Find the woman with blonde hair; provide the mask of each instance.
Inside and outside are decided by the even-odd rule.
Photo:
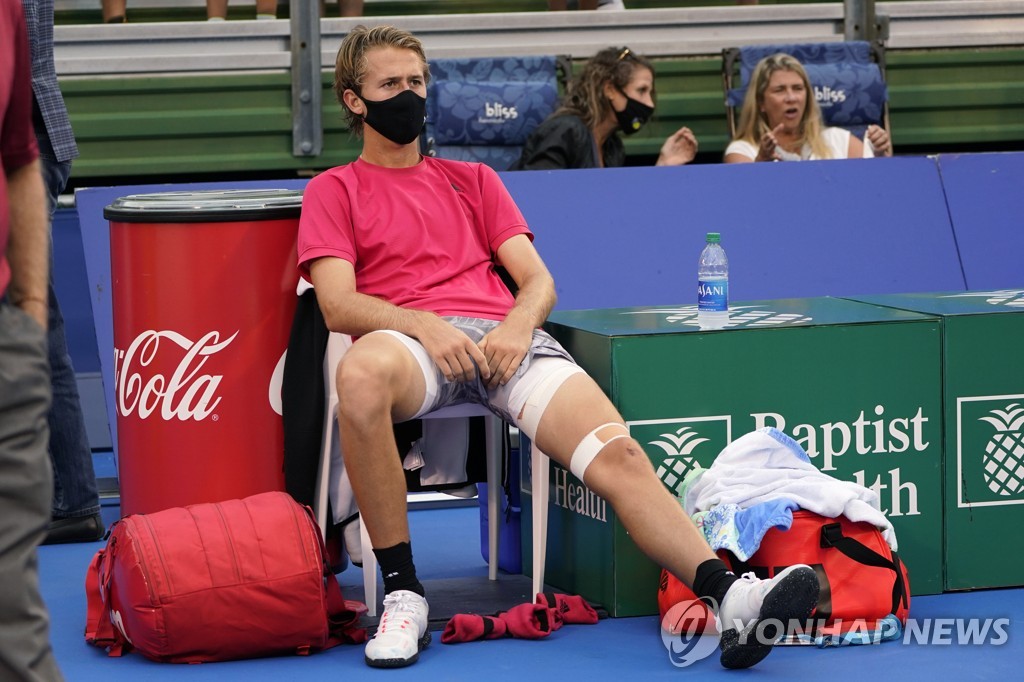
[[[761,161],[863,158],[892,155],[892,145],[887,131],[876,125],[869,126],[865,134],[867,144],[845,129],[825,126],[807,74],[800,62],[788,54],[778,53],[761,60],[754,69],[745,97],[735,138],[726,149],[724,159],[727,164]]]
[[[626,48],[613,47],[602,50],[589,60],[577,78],[570,83],[563,104],[534,130],[526,142],[520,158],[510,170],[542,170],[573,168],[594,168],[623,166],[625,162],[625,149],[619,133],[630,135],[640,130],[653,114],[655,103],[654,67],[650,61]],[[666,140],[661,149],[656,165],[679,165],[691,162],[697,151],[698,143],[692,131],[684,126]]]

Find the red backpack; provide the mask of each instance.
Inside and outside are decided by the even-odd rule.
[[[818,626],[806,635],[829,638],[853,631],[864,633],[868,641],[891,633],[883,621],[891,614],[904,626],[909,613],[910,591],[907,569],[896,553],[892,552],[876,526],[865,522],[853,522],[843,517],[830,519],[802,509],[794,512],[793,525],[786,531],[773,528],[766,533],[757,552],[747,562],[742,562],[729,552],[722,550],[718,554],[737,575],[752,571],[758,578],[769,578],[792,564],[808,564],[817,572],[820,588],[818,605],[812,617]],[[697,598],[693,592],[663,569],[658,594],[659,609],[662,616],[676,603]]]
[[[112,657],[134,650],[155,661],[194,663],[283,654],[306,654],[344,643],[363,643],[368,635],[356,624],[365,607],[362,603],[344,600],[336,579],[325,561],[322,537],[310,511],[283,492],[268,492],[237,500],[168,509],[156,513],[130,515],[113,524],[106,547],[96,553],[85,577],[88,607],[85,641],[106,649]]]

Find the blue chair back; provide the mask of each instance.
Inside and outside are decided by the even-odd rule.
[[[425,154],[449,159],[482,162],[499,171],[505,170],[519,158],[522,146],[533,129],[557,108],[568,69],[568,57],[542,56],[538,57],[521,57],[438,59],[429,61],[431,78],[428,90],[426,131],[423,138]]]
[[[756,45],[738,48],[730,48],[723,51],[723,79],[731,135],[735,134],[737,111],[741,108],[753,70],[763,58],[780,52],[788,54],[799,60],[806,70],[826,125],[845,128],[862,138],[868,125],[877,124],[889,129],[888,112],[888,95],[884,71],[884,47],[862,41],[795,44]],[[734,84],[737,65],[739,72],[739,85]]]

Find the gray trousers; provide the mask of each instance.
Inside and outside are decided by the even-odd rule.
[[[15,682],[28,681],[58,681],[63,679],[56,663],[49,640],[49,616],[40,594],[37,547],[45,535],[50,516],[52,492],[52,476],[47,452],[48,436],[47,418],[50,402],[50,385],[46,338],[42,329],[24,313],[0,301],[0,680]]]

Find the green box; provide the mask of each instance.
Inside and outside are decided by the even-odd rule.
[[[943,343],[942,375],[944,402],[945,540],[944,547],[945,589],[951,590],[1024,585],[1024,574],[1018,562],[1022,555],[1016,529],[1024,520],[1024,336],[1024,289],[981,292],[958,292],[864,297],[860,300],[905,310],[922,312],[940,317]]]
[[[673,308],[634,308],[554,312],[547,326],[610,397],[668,487],[675,490],[693,460],[706,468],[734,438],[764,426],[776,426],[798,440],[819,468],[840,479],[856,481],[879,491],[883,509],[893,522],[915,595],[942,591],[940,320],[935,317],[834,298],[809,298],[734,304],[729,329],[703,332],[696,325],[696,306]],[[571,473],[551,462],[546,582],[568,593],[577,593],[603,605],[613,616],[655,615],[659,568],[639,552],[610,507],[587,490]],[[522,493],[530,498],[529,455],[524,449]],[[523,499],[523,529],[530,529],[530,499]],[[525,540],[523,566],[531,567],[530,542]]]

